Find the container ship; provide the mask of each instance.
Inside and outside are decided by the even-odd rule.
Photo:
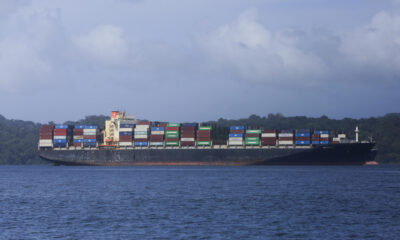
[[[93,166],[174,165],[361,165],[374,160],[377,152],[374,141],[359,141],[358,137],[359,133],[358,127],[356,127],[354,140],[347,139],[345,134],[326,130],[308,129],[285,130],[250,128],[243,126],[232,126],[225,128],[195,123],[168,123],[141,121],[125,115],[125,112],[113,111],[110,120],[106,120],[104,130],[95,125],[42,125],[40,129],[40,135],[38,147],[41,158],[58,165],[89,165]]]

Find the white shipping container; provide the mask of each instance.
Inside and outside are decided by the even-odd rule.
[[[40,142],[39,147],[53,147],[53,144],[51,143],[47,143],[49,144],[45,143],[47,144],[41,143]]]
[[[39,140],[39,144],[52,144],[53,141],[50,139],[46,139],[42,140]]]
[[[337,138],[332,138],[332,141],[338,141],[339,143],[340,139],[339,137],[335,137]]]
[[[97,133],[97,129],[83,129],[84,136],[85,134],[86,133],[92,133],[90,134],[95,135]]]
[[[134,144],[131,142],[119,142],[119,146],[131,146]]]
[[[86,136],[95,136],[96,134],[97,133],[89,132],[84,132],[83,135]]]
[[[285,141],[278,141],[278,145],[293,145],[293,141],[287,140],[283,140]]]
[[[293,133],[279,133],[279,137],[293,137]]]
[[[181,138],[181,141],[195,141],[195,139],[193,138]]]
[[[135,130],[134,133],[136,135],[146,135],[149,133],[146,131],[139,131]]]
[[[164,135],[164,131],[152,131],[151,134],[154,135]]]
[[[329,138],[329,134],[320,134],[320,137],[323,138]]]
[[[85,138],[81,135],[75,135],[74,134],[73,139],[83,139]]]
[[[121,128],[120,127],[119,132],[133,132],[133,128]]]
[[[63,140],[61,139],[66,139],[66,138],[65,134],[64,136],[54,136],[53,138],[56,140],[61,140],[59,139]]]
[[[341,138],[346,138],[346,134],[338,134],[338,136],[336,137]]]
[[[135,130],[143,131],[147,131],[149,129],[149,125],[136,125]]]
[[[243,141],[228,141],[228,145],[232,145],[239,146],[243,145]]]
[[[274,133],[263,133],[262,132],[261,137],[271,137],[275,138],[276,136],[276,134]]]
[[[141,134],[143,135],[134,135],[134,138],[137,139],[147,139],[148,135]]]
[[[243,138],[241,137],[229,137],[229,141],[243,141]]]

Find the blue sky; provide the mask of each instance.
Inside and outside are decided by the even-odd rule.
[[[203,0],[199,1],[106,0],[102,1],[0,0],[0,113],[8,118],[31,120],[40,122],[74,120],[93,114],[109,114],[110,110],[121,109],[139,118],[169,121],[198,121],[246,117],[252,114],[265,115],[278,112],[288,116],[317,116],[326,115],[333,118],[378,116],[391,112],[400,112],[400,1],[366,0],[278,0],[250,1],[226,0],[215,1]]]

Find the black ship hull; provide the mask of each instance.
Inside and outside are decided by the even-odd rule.
[[[351,144],[335,144],[305,148],[282,147],[278,148],[199,148],[176,148],[170,149],[162,148],[158,149],[146,148],[142,149],[110,150],[103,149],[87,150],[40,150],[40,157],[45,160],[56,164],[67,165],[119,166],[150,165],[150,166],[157,165],[361,165],[374,160],[377,152],[373,149],[375,143],[353,143]]]

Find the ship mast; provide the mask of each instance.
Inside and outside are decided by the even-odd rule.
[[[357,144],[359,141],[359,130],[358,126],[356,126],[355,131],[356,136],[356,140],[355,140]]]

